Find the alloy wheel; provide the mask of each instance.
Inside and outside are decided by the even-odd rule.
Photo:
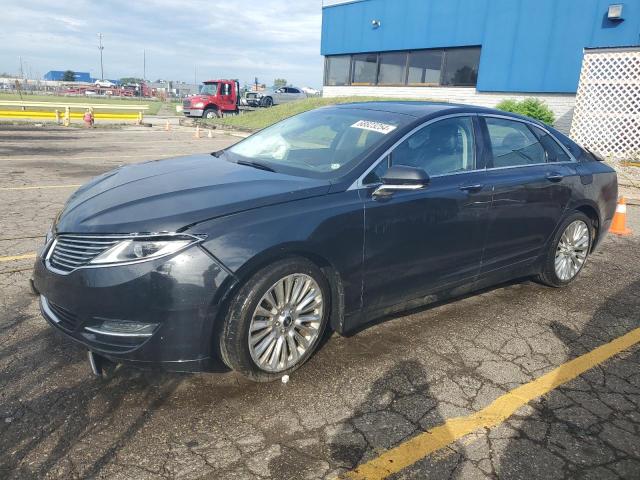
[[[252,359],[259,368],[269,372],[280,372],[297,365],[318,339],[322,322],[324,305],[320,287],[311,276],[296,272],[281,279],[268,289],[259,302],[253,314],[249,329],[249,348]]]
[[[561,237],[556,250],[555,261],[555,272],[558,278],[563,281],[568,281],[574,278],[579,272],[583,266],[587,257],[590,244],[590,235],[589,228],[585,222],[581,220],[576,220],[567,226]]]

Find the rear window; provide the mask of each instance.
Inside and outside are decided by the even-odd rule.
[[[546,163],[546,156],[545,151],[541,143],[526,124],[520,122],[489,117],[485,119],[490,138],[493,155],[493,168],[499,168]]]

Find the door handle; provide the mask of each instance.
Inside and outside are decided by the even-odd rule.
[[[548,180],[555,183],[560,182],[562,181],[564,177],[562,174],[556,173],[551,173],[546,176],[547,180]]]
[[[477,192],[483,189],[484,185],[482,184],[475,184],[471,185],[464,185],[459,187],[460,190],[465,191],[471,193]]]

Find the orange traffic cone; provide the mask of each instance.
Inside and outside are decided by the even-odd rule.
[[[213,138],[212,130],[209,129],[208,131],[207,138]]]
[[[615,234],[624,236],[629,235],[633,232],[630,229],[626,227],[626,201],[624,197],[621,197],[618,202],[615,214],[610,228],[610,232]]]
[[[194,134],[194,138],[201,138],[200,135],[200,127],[198,126],[196,126],[196,130]]]
[[[165,126],[165,131],[169,131],[170,129],[170,125],[168,120],[167,119]]]

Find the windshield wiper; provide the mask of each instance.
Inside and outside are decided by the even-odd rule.
[[[223,150],[215,151],[211,153],[211,155],[217,158],[220,158],[223,154],[224,156],[225,151],[224,148]]]
[[[264,164],[252,161],[243,160],[239,160],[235,163],[242,165],[248,166],[259,169],[272,172],[276,171],[272,168]]]

